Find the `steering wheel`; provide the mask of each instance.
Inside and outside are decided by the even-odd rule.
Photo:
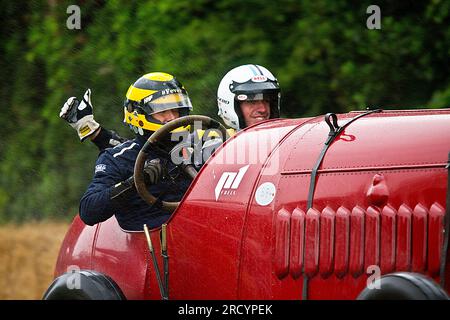
[[[148,190],[144,180],[144,174],[143,170],[145,162],[149,155],[149,151],[153,149],[160,149],[158,146],[172,131],[180,127],[185,127],[193,124],[197,121],[202,124],[202,128],[217,129],[226,140],[229,136],[225,127],[219,122],[207,116],[197,115],[189,115],[172,120],[153,133],[148,139],[140,151],[135,162],[134,173],[134,180],[137,191],[141,198],[150,205],[152,205],[158,200]],[[198,172],[192,164],[178,164],[190,179],[194,179],[198,173]],[[171,213],[176,209],[180,202],[170,202],[162,201],[161,204],[162,209]]]

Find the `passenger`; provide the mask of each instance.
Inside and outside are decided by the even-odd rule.
[[[235,68],[229,71],[222,79],[219,85],[217,94],[218,114],[222,119],[226,125],[237,131],[265,120],[280,117],[280,102],[281,94],[279,85],[277,80],[271,72],[264,67],[252,64],[247,64]]]
[[[91,225],[107,220],[114,214],[120,226],[126,230],[137,231],[142,230],[144,223],[150,228],[159,226],[168,220],[170,213],[163,211],[159,205],[161,201],[180,201],[191,181],[171,162],[168,156],[149,150],[149,156],[144,168],[146,181],[150,186],[149,191],[159,200],[155,205],[149,206],[138,194],[134,185],[133,174],[135,161],[140,150],[150,135],[168,122],[182,116],[188,115],[193,108],[185,88],[172,75],[160,72],[146,74],[141,77],[133,84],[128,89],[124,106],[124,122],[128,123],[136,135],[134,139],[120,143],[123,139],[111,132],[102,128],[93,118],[92,105],[90,99],[90,90],[87,90],[81,103],[74,97],[68,99],[61,111],[60,116],[69,122],[76,130],[81,141],[89,137],[98,146],[101,151],[96,163],[94,176],[92,181],[80,202],[80,217],[86,224]],[[172,173],[173,179],[162,179],[168,172]],[[152,100],[146,101],[146,97],[152,95]],[[105,148],[112,145],[116,145],[111,148]],[[176,170],[181,172],[170,172]]]

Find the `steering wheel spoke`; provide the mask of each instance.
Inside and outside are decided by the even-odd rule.
[[[210,117],[198,115],[192,115],[179,118],[171,121],[160,128],[151,135],[140,151],[137,157],[134,169],[134,179],[136,188],[138,193],[145,202],[152,206],[157,200],[148,190],[147,186],[145,183],[143,170],[145,162],[149,155],[149,151],[153,151],[171,159],[172,159],[172,152],[177,152],[172,149],[170,152],[166,151],[161,142],[166,140],[169,134],[175,129],[192,125],[197,121],[201,122],[203,128],[217,129],[222,135],[224,141],[229,137],[225,127],[217,121],[210,118]],[[194,166],[188,162],[189,163],[183,162],[180,164],[175,164],[181,167],[184,172],[189,178],[194,179],[198,173]],[[171,213],[178,207],[179,202],[170,202],[162,201],[161,204],[162,209]],[[192,154],[187,156],[192,158]]]

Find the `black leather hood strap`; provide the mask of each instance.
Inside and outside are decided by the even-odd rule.
[[[346,127],[348,127],[350,124],[363,117],[374,113],[378,113],[384,111],[381,109],[377,109],[375,110],[371,110],[358,115],[347,122],[343,126],[339,127],[337,121],[337,115],[333,113],[327,113],[325,116],[325,121],[330,128],[330,130],[327,139],[324,144],[322,151],[320,153],[315,165],[314,166],[311,173],[310,185],[308,195],[306,212],[313,207],[314,192],[315,190],[317,178],[317,173],[323,161],[325,155],[332,143]],[[308,279],[305,274],[303,269],[304,285],[303,283],[302,299],[307,301],[308,297]],[[303,254],[305,254],[305,250],[303,250]]]
[[[374,110],[371,110],[361,114],[353,118],[340,127],[338,126],[336,114],[332,113],[325,114],[325,121],[328,125],[330,127],[330,131],[326,140],[323,148],[317,160],[315,165],[312,170],[311,175],[309,193],[308,192],[307,211],[312,207],[314,194],[315,189],[317,172],[322,163],[325,155],[328,149],[332,143],[339,135],[342,131],[352,123],[357,120],[365,116],[369,115],[373,113],[377,113],[382,112],[382,109],[378,109]]]
[[[446,212],[444,220],[444,241],[442,249],[441,257],[440,276],[440,283],[443,289],[445,290],[446,266],[447,262],[450,258],[448,255],[449,253],[448,249],[449,245],[450,221],[450,152],[448,158],[448,162],[446,168],[448,173],[447,178],[447,187],[446,208]]]

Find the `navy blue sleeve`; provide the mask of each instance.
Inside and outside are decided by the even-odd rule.
[[[101,154],[96,163],[94,176],[92,181],[80,202],[80,217],[85,224],[92,225],[106,220],[115,214],[115,210],[111,202],[110,197],[111,190],[114,185],[126,179],[128,177],[123,177],[119,168],[111,158],[113,157],[108,153]]]
[[[92,140],[91,141],[96,145],[100,152],[101,152],[108,148],[111,148],[118,145],[123,142],[129,140],[118,135],[115,131],[106,129],[102,127],[100,127],[100,129],[96,137]]]

